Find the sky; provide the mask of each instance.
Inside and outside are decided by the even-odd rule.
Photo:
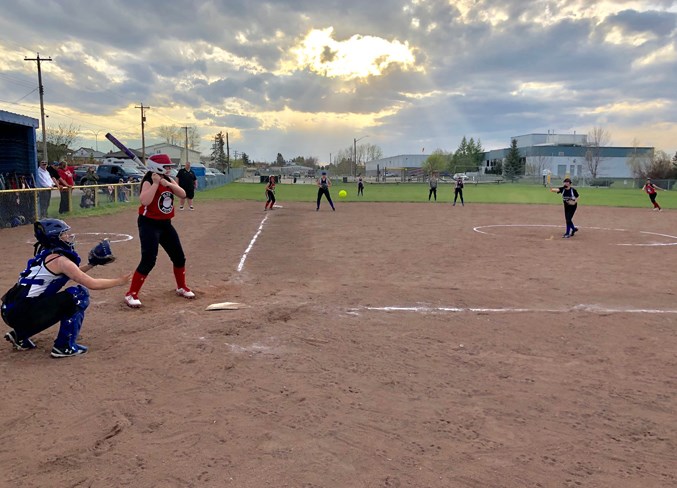
[[[160,126],[197,126],[201,137],[200,152],[209,155],[215,134],[228,133],[231,151],[246,152],[252,161],[273,162],[279,152],[286,159],[311,156],[326,164],[339,151],[365,142],[380,147],[384,156],[455,151],[463,137],[479,139],[486,150],[508,147],[512,136],[546,132],[588,134],[595,126],[607,130],[612,146],[653,146],[672,155],[677,151],[677,0],[382,0],[370,2],[362,0],[212,0],[109,0],[102,2],[78,0],[0,0],[0,109],[40,119],[36,63],[24,58],[51,57],[42,67],[47,127],[74,125],[81,131],[76,145],[108,151],[114,148],[103,136],[109,131],[129,147],[141,148],[140,104],[151,107],[146,111],[146,146],[162,141],[157,131]]]

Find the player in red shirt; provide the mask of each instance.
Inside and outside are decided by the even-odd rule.
[[[653,210],[656,211],[656,210],[661,211],[662,209],[656,201],[657,194],[657,190],[664,190],[652,183],[650,178],[647,178],[645,185],[641,188],[649,195],[650,200],[653,205]]]
[[[142,179],[139,198],[141,203],[138,213],[138,224],[141,247],[141,260],[132,278],[131,286],[125,297],[125,302],[129,307],[137,308],[143,305],[137,296],[147,276],[155,265],[160,245],[166,251],[173,264],[177,295],[187,298],[194,298],[195,294],[187,287],[185,280],[185,257],[178,234],[170,221],[174,216],[174,196],[185,199],[186,193],[168,174],[174,164],[167,154],[157,154],[152,156],[147,160],[146,165],[149,170]]]

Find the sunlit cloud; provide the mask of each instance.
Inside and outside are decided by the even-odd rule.
[[[347,79],[363,78],[380,75],[391,66],[396,65],[405,70],[414,69],[415,58],[411,48],[407,42],[402,43],[396,40],[390,41],[378,37],[355,35],[344,41],[338,41],[333,38],[333,26],[322,30],[315,29],[310,32],[296,48],[292,49],[293,59],[284,62],[281,71],[287,73],[302,69],[308,69],[323,76]]]

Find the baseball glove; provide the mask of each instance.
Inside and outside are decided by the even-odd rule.
[[[116,257],[112,253],[111,247],[108,239],[103,239],[95,246],[89,251],[88,258],[88,264],[92,266],[102,265],[106,265],[114,261],[115,261]]]
[[[565,202],[569,205],[576,205],[577,201],[576,199],[570,199]]]

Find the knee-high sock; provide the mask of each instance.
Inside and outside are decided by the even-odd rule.
[[[139,292],[147,276],[142,274],[137,271],[135,271],[133,275],[131,284],[127,295],[138,295]]]
[[[185,276],[185,267],[174,267],[173,269],[175,278],[176,280],[177,288],[179,288],[188,289],[186,285]]]

